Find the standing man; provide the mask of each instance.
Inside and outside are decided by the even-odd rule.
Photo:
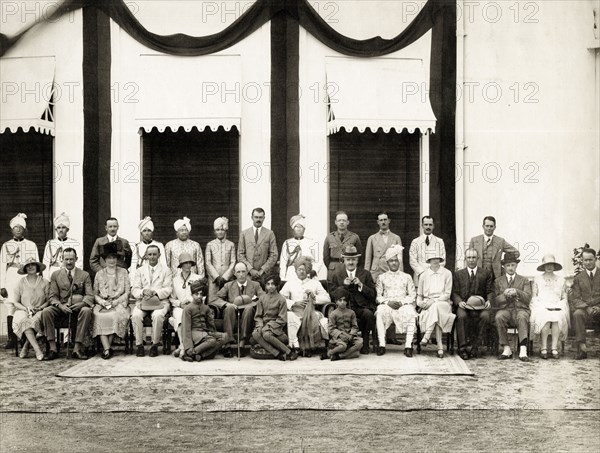
[[[166,262],[172,273],[176,274],[179,264],[179,256],[185,252],[192,256],[192,260],[197,264],[190,270],[204,279],[205,274],[205,270],[203,254],[199,243],[188,238],[191,231],[191,224],[190,219],[184,216],[182,219],[177,220],[174,224],[174,228],[176,232],[177,238],[168,242],[165,247],[166,258]]]
[[[373,278],[376,283],[379,276],[389,270],[386,258],[386,251],[391,247],[395,245],[402,246],[402,242],[400,237],[390,231],[390,219],[387,211],[383,211],[378,214],[377,220],[380,230],[368,238],[366,249],[365,266],[365,270],[370,271]],[[399,271],[404,272],[402,255],[399,255]]]
[[[208,301],[213,303],[217,298],[217,293],[224,285],[228,281],[232,278],[236,260],[235,249],[235,244],[231,241],[227,239],[228,221],[227,217],[219,217],[214,222],[214,233],[216,238],[207,244],[205,253],[206,263],[206,270],[208,277]]]
[[[241,233],[238,245],[238,261],[244,263],[249,270],[250,277],[254,280],[260,280],[264,274],[268,274],[276,263],[278,256],[278,252],[275,235],[272,231],[262,226],[265,219],[265,212],[262,208],[258,207],[253,209],[251,216],[254,225]]]
[[[455,272],[453,280],[452,299],[456,308],[456,327],[459,346],[459,354],[463,360],[477,357],[478,346],[490,320],[490,311],[491,301],[494,295],[493,290],[493,278],[491,272],[477,266],[478,254],[475,249],[467,249],[465,256],[467,267]],[[469,330],[469,334],[467,338],[467,330]]]
[[[442,258],[442,268],[446,257],[444,241],[440,238],[433,235],[434,227],[434,217],[427,215],[422,218],[422,224],[423,234],[412,241],[409,252],[410,259],[409,260],[410,265],[414,272],[413,279],[416,287],[418,287],[418,281],[419,277],[424,271],[430,267],[428,259],[432,257]]]
[[[158,347],[161,343],[161,335],[164,323],[164,318],[168,312],[170,306],[169,299],[173,289],[171,269],[159,262],[160,250],[156,245],[149,245],[146,250],[147,262],[141,267],[137,269],[134,275],[131,294],[137,300],[131,316],[136,344],[136,357],[143,357],[145,353],[143,343],[143,321],[144,317],[150,315],[152,319],[152,345],[148,356],[155,358],[158,354]]]
[[[132,253],[133,254],[130,270],[129,268],[130,275],[133,275],[137,269],[143,266],[147,261],[145,254],[147,247],[151,245],[154,245],[158,247],[160,251],[160,262],[166,266],[165,250],[163,244],[153,239],[154,225],[151,217],[147,216],[139,222],[138,227],[140,234],[140,242],[133,244]]]
[[[77,252],[78,259],[76,266],[83,269],[83,255],[80,241],[67,237],[70,227],[70,220],[67,214],[63,212],[54,218],[53,222],[56,233],[56,238],[49,240],[46,244],[44,252],[43,263],[47,266],[43,273],[43,277],[50,281],[52,274],[63,266],[63,251],[67,248],[74,248]]]
[[[355,311],[359,329],[362,333],[363,343],[361,354],[369,354],[369,336],[371,332],[375,333],[376,287],[370,272],[358,267],[360,254],[355,246],[351,245],[346,247],[343,253],[343,267],[335,271],[332,276],[329,289],[331,294],[339,287],[345,288],[350,294],[350,308]],[[374,334],[373,342],[376,342]]]
[[[107,266],[106,265],[102,257],[104,253],[103,246],[110,242],[114,242],[117,244],[118,256],[117,266],[127,269],[131,266],[132,255],[132,251],[128,240],[117,235],[119,224],[117,218],[111,217],[106,220],[105,227],[107,235],[101,237],[96,240],[93,246],[89,261],[91,269],[96,273]]]
[[[519,258],[519,251],[502,238],[493,234],[496,228],[496,219],[492,216],[486,216],[483,220],[483,226],[484,234],[472,238],[469,247],[477,250],[478,254],[478,259],[477,266],[485,269],[492,273],[493,277],[496,279],[502,275],[502,267],[501,263],[502,253],[510,253]]]
[[[575,276],[569,298],[574,320],[577,346],[577,354],[576,359],[581,360],[587,358],[586,337],[586,325],[590,319],[600,323],[600,272],[596,265],[596,251],[590,248],[585,248],[582,252],[583,265],[584,269]]]
[[[13,302],[15,288],[22,276],[17,273],[19,269],[29,258],[34,258],[36,262],[39,262],[39,256],[37,245],[33,242],[24,238],[26,227],[26,222],[27,216],[23,213],[18,213],[9,223],[12,233],[13,238],[4,243],[0,251],[0,297],[6,305],[7,309],[7,325],[8,341],[5,346],[5,349],[11,349],[15,347],[16,339],[12,326],[15,309]]]
[[[63,259],[64,267],[54,272],[51,278],[49,297],[51,305],[45,308],[42,313],[42,319],[50,350],[43,360],[55,360],[58,356],[56,342],[56,322],[65,319],[70,315],[76,319],[75,345],[72,354],[72,358],[84,360],[88,358],[82,351],[82,347],[91,344],[90,329],[93,317],[94,293],[90,276],[86,271],[76,268],[77,254],[73,248],[66,248],[63,252]],[[70,332],[73,327],[69,326]]]
[[[286,240],[282,246],[280,261],[280,279],[284,282],[296,277],[294,262],[299,258],[303,256],[311,258],[313,265],[314,274],[320,279],[326,279],[326,275],[322,275],[323,267],[322,263],[319,259],[319,251],[316,242],[312,239],[304,236],[306,225],[306,218],[301,214],[293,216],[290,220],[290,226],[293,231],[293,237]]]
[[[348,230],[349,222],[347,213],[344,211],[337,211],[335,219],[337,230],[328,234],[324,241],[323,252],[323,261],[328,270],[328,274],[327,278],[328,282],[332,281],[333,275],[345,269],[343,256],[343,251],[348,247],[354,247],[358,257],[362,256],[363,250],[362,244],[358,235]],[[363,343],[363,348],[366,346]]]

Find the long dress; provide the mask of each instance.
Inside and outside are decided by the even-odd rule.
[[[417,305],[422,308],[429,300],[434,302],[428,309],[423,308],[419,316],[419,324],[422,332],[430,331],[436,324],[440,326],[443,332],[447,333],[451,331],[456,316],[452,312],[452,307],[450,299],[452,288],[452,275],[450,271],[442,267],[435,272],[430,269],[426,269],[419,277],[417,296]]]
[[[561,341],[567,338],[570,321],[570,316],[565,282],[564,278],[554,274],[547,276],[543,274],[534,277],[531,305],[531,315],[530,322],[532,325],[534,334],[538,335],[546,323],[551,322],[557,322],[559,329],[559,340]]]
[[[96,304],[93,310],[94,314],[93,327],[93,336],[115,334],[121,338],[125,337],[130,313],[128,303],[130,292],[130,283],[127,270],[117,267],[113,276],[108,273],[108,268],[104,268],[96,274],[94,286]],[[104,307],[107,303],[111,305],[111,308]]]
[[[34,285],[30,284],[25,275],[17,284],[15,288],[15,296],[14,301],[32,309],[39,309],[45,306],[47,301],[49,301],[49,295],[50,285],[49,281],[39,276]],[[38,334],[44,336],[42,317],[42,310],[36,312],[34,316],[30,316],[30,312],[18,308],[13,315],[13,329],[19,340],[27,329],[32,329]]]

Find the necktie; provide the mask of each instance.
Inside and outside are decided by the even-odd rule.
[[[588,275],[589,275],[590,283],[593,283],[594,274],[591,270]]]
[[[340,236],[340,240],[343,244],[345,238],[345,234],[343,233],[341,233]]]
[[[245,286],[246,285],[239,285],[239,291],[240,295],[243,295],[244,294]]]
[[[150,279],[152,283],[153,280],[154,272],[154,268],[150,267]]]
[[[70,270],[68,270],[68,275],[69,285],[72,286],[73,282],[73,278],[72,274]]]
[[[475,274],[473,270],[471,269],[470,273],[469,284],[469,295],[473,295],[475,292]]]
[[[254,237],[255,241],[255,243],[258,243],[258,229],[255,229]]]
[[[486,242],[486,247],[489,247],[491,243],[491,238],[488,238]]]
[[[512,276],[510,276],[508,280],[508,286],[511,287],[512,287],[514,277]]]
[[[430,242],[429,236],[426,236],[426,241],[425,239],[426,246],[429,246]]]

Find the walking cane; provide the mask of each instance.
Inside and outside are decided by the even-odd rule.
[[[238,362],[240,359],[240,316],[239,307],[236,307],[237,321],[237,352]]]
[[[72,317],[72,311],[70,311],[68,315],[68,337],[67,346],[66,357],[70,359],[70,353],[69,349],[70,343],[72,339],[72,329],[71,325]],[[71,309],[72,303],[73,292],[75,288],[74,282],[71,283],[71,284],[69,297],[67,306]]]

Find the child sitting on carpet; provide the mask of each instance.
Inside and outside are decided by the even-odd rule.
[[[333,361],[358,357],[363,341],[359,334],[356,315],[354,311],[348,308],[348,302],[351,294],[343,287],[338,287],[332,292],[332,297],[335,301],[337,308],[330,315],[328,320],[329,342],[329,350],[321,355],[321,361],[329,358]]]
[[[288,360],[295,360],[298,356],[297,352],[287,346],[288,338],[284,330],[287,325],[287,303],[285,298],[279,294],[278,289],[281,282],[280,277],[275,274],[266,277],[264,281],[266,293],[260,297],[257,303],[255,317],[255,329],[252,335],[253,339],[265,350],[276,358],[283,361]]]
[[[193,302],[184,307],[182,317],[181,328],[183,340],[183,353],[181,356],[182,360],[190,362],[210,359],[214,357],[223,344],[223,334],[216,331],[213,312],[205,302],[208,292],[208,287],[206,279],[202,279],[190,283],[190,288],[193,299]]]

